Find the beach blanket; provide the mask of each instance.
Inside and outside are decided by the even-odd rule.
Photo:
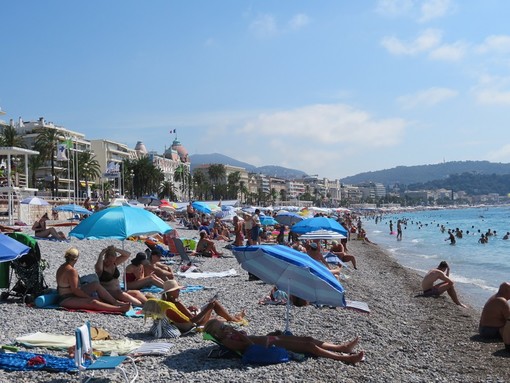
[[[20,352],[22,351],[14,353],[0,353],[0,368],[9,371],[29,371],[42,370],[54,372],[68,372],[77,371],[75,364],[74,358],[68,358],[58,357],[48,354],[37,354],[26,352]]]
[[[71,347],[75,347],[75,336],[39,332],[38,332],[16,338],[16,343],[28,348],[33,348],[37,347],[60,350],[66,350]],[[134,340],[126,338],[121,339],[111,340],[93,340],[92,345],[94,350],[103,352],[105,354],[109,354],[113,352],[119,355],[126,355],[130,353],[134,350],[142,346],[144,342],[140,340]]]
[[[231,269],[226,271],[218,272],[195,272],[196,267],[192,265],[189,269],[184,272],[178,272],[177,275],[181,277],[193,279],[220,277],[237,276],[237,273],[235,269]]]

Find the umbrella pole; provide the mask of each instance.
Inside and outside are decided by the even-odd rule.
[[[288,286],[287,293],[288,295],[286,307],[286,324],[284,334],[287,335],[291,335],[290,328],[290,307],[291,301],[290,296],[290,279],[288,279]]]
[[[126,265],[127,261],[125,262],[123,262],[123,279],[124,283],[123,287],[123,291],[127,291],[127,284],[126,269]],[[122,245],[122,250],[124,250],[124,240],[121,241]]]

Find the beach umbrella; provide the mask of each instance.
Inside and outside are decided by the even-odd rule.
[[[316,239],[321,240],[331,240],[342,239],[346,238],[346,236],[337,232],[329,230],[319,229],[320,230],[313,231],[300,235],[299,239],[305,239],[312,240]]]
[[[268,216],[262,215],[258,218],[260,218],[261,225],[265,226],[269,226],[271,225],[273,226],[278,224],[278,223],[272,216]]]
[[[296,223],[301,221],[305,218],[297,214],[289,212],[280,212],[273,218],[279,223],[287,226],[291,226]]]
[[[88,215],[92,214],[92,212],[79,205],[73,204],[67,204],[65,205],[61,205],[54,208],[54,210],[59,211],[71,212],[79,214],[88,214]]]
[[[210,214],[212,211],[210,207],[205,203],[203,202],[196,201],[192,202],[192,207],[196,210],[201,213]]]
[[[265,282],[276,286],[280,289],[288,292],[289,296],[294,295],[311,303],[339,307],[345,307],[344,290],[342,286],[329,270],[322,264],[314,260],[306,254],[283,245],[262,245],[258,246],[243,246],[234,248],[233,253],[243,269],[256,276]],[[287,308],[286,331],[289,326],[289,304]]]
[[[11,238],[3,233],[0,233],[0,263],[11,261],[21,256],[26,254],[30,251],[30,247],[27,246],[16,240]]]
[[[35,196],[31,196],[33,197],[28,197],[24,199],[19,203],[23,204],[34,205],[42,206],[49,205],[49,203],[45,200]]]
[[[68,235],[81,239],[116,239],[123,240],[131,236],[144,235],[148,235],[158,233],[164,234],[173,230],[166,222],[152,213],[144,209],[140,209],[129,206],[119,206],[102,210],[93,214],[84,220],[71,231]]]
[[[315,217],[302,220],[302,221],[297,223],[292,227],[292,231],[298,234],[303,234],[322,229],[327,230],[333,231],[341,234],[347,237],[347,232],[345,228],[336,221],[330,218],[324,217]]]

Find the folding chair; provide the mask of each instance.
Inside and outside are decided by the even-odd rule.
[[[138,376],[138,370],[133,359],[127,356],[104,356],[96,358],[93,353],[90,327],[90,323],[88,320],[86,323],[75,330],[76,343],[75,350],[75,363],[78,369],[80,383],[82,380],[82,372],[89,371],[93,374],[95,370],[111,370],[118,369],[122,374],[126,383],[134,383]],[[130,381],[122,364],[126,360],[130,360],[133,366],[134,372],[134,376]],[[87,382],[93,378],[91,375],[85,382]],[[91,363],[86,362],[87,359],[91,359]]]
[[[181,264],[192,265],[199,262],[198,261],[198,260],[193,261],[187,252],[181,239],[177,238],[173,238],[172,241],[174,245],[177,254],[180,256],[181,260]]]

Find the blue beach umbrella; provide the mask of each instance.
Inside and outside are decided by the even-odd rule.
[[[30,251],[30,247],[27,246],[16,240],[11,238],[3,233],[0,233],[0,263],[5,262],[11,261],[23,255],[28,253]]]
[[[119,206],[102,210],[93,214],[84,220],[68,234],[79,239],[116,239],[123,240],[132,236],[143,235],[148,235],[158,233],[164,234],[174,230],[166,222],[154,214],[144,209],[135,208],[130,206]]]
[[[243,269],[253,274],[265,282],[276,286],[280,289],[288,292],[289,296],[293,295],[315,304],[320,304],[337,307],[344,307],[346,304],[344,296],[344,289],[340,283],[326,267],[305,254],[286,246],[278,245],[262,245],[258,246],[249,246],[235,247],[233,253]],[[289,327],[289,304],[287,308],[286,331]]]
[[[193,208],[201,213],[209,214],[213,211],[211,209],[206,203],[202,202],[194,201],[196,202],[192,202],[192,206]]]
[[[271,225],[273,226],[278,224],[278,220],[277,222],[273,217],[269,216],[262,215],[258,218],[260,218],[260,221],[263,226],[267,226]]]
[[[292,225],[301,221],[305,218],[297,214],[289,212],[281,212],[283,213],[279,213],[274,217],[277,222],[284,225],[288,226],[292,226]]]
[[[71,212],[79,214],[92,214],[92,212],[79,205],[73,204],[67,204],[65,205],[61,205],[54,208],[54,210],[59,211]]]
[[[297,223],[292,227],[292,231],[298,234],[303,234],[323,229],[339,233],[345,236],[348,234],[346,229],[336,221],[330,218],[324,217],[315,217],[311,218],[305,219]]]

